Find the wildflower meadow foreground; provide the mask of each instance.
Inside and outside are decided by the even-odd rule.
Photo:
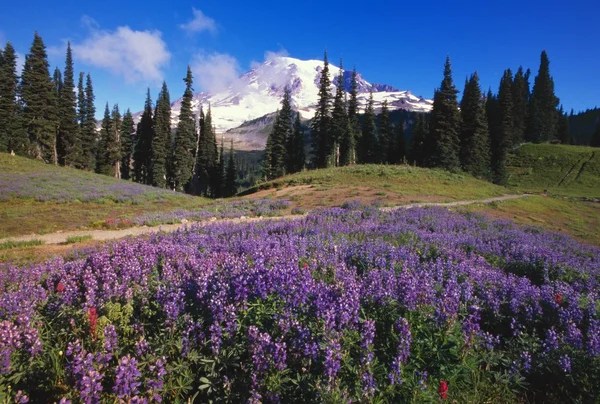
[[[321,210],[300,219],[257,222],[250,224],[219,223],[110,244],[73,262],[60,259],[25,268],[0,266],[0,402],[127,402],[321,402],[598,402],[600,392],[600,250],[536,228],[521,228],[509,222],[494,222],[477,215],[457,213],[442,209],[413,209],[388,212],[347,203],[346,207]]]

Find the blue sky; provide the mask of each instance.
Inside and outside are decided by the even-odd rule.
[[[183,94],[183,79],[188,63],[194,68],[196,91],[218,88],[250,68],[253,63],[262,62],[266,52],[277,52],[301,59],[320,59],[326,47],[331,61],[337,63],[342,56],[345,66],[355,66],[368,81],[388,84],[430,98],[441,80],[445,56],[450,55],[457,87],[462,90],[466,75],[478,70],[484,90],[491,86],[495,93],[504,68],[529,67],[536,74],[542,48],[548,51],[557,94],[566,110],[584,110],[600,104],[600,35],[597,30],[600,2],[590,0],[558,1],[392,1],[359,2],[330,0],[326,2],[195,1],[112,1],[97,2],[32,0],[25,2],[6,2],[0,13],[0,46],[10,40],[21,55],[27,53],[36,29],[48,48],[51,66],[63,68],[66,41],[70,40],[74,49],[76,71],[90,72],[94,83],[98,113],[102,112],[105,101],[136,112],[143,107],[146,88],[150,86],[154,101],[163,79],[167,81],[172,101]]]

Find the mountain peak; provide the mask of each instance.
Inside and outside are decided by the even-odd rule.
[[[218,133],[232,133],[231,129],[236,128],[244,123],[269,114],[279,109],[285,87],[290,87],[293,107],[299,111],[303,119],[313,118],[318,100],[318,89],[323,62],[319,60],[303,60],[286,56],[272,55],[262,64],[256,64],[247,72],[243,74],[225,90],[214,94],[203,92],[195,94],[192,106],[197,114],[201,105],[211,104],[214,124]],[[366,94],[373,90],[375,108],[379,109],[386,100],[390,109],[402,109],[414,111],[429,112],[432,107],[432,101],[415,96],[408,91],[401,91],[389,85],[371,83],[365,80],[359,72],[357,75],[359,108],[364,109],[369,98]],[[329,64],[330,75],[332,84],[331,91],[335,94],[335,85],[340,68],[333,64]],[[349,93],[351,86],[352,70],[342,70],[345,91]],[[181,99],[174,102],[172,106],[173,125],[177,124],[181,103]]]

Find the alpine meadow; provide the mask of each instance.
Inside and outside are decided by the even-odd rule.
[[[155,403],[600,403],[600,75],[600,54],[582,51],[596,48],[598,3],[537,6],[528,3],[449,5],[445,2],[369,4],[368,9],[344,2],[198,4],[121,2],[75,4],[34,2],[4,4],[0,19],[0,403],[114,404]]]

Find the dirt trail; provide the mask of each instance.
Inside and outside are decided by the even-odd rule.
[[[295,219],[303,217],[305,215],[286,215],[288,216],[266,217],[244,217],[233,219],[212,220],[200,222],[190,222],[164,225],[152,227],[143,226],[141,227],[134,227],[118,230],[87,230],[58,232],[44,235],[32,234],[23,236],[0,239],[0,243],[7,241],[20,241],[41,240],[46,244],[60,244],[65,242],[70,237],[91,235],[93,240],[110,240],[122,238],[130,236],[137,236],[145,234],[161,232],[169,233],[193,224],[203,226],[216,222],[239,223],[245,223],[268,220]],[[524,194],[520,195],[508,195],[478,200],[457,201],[453,202],[441,203],[430,202],[416,203],[392,207],[380,208],[384,211],[394,211],[400,209],[408,209],[416,207],[436,206],[447,207],[451,207],[482,203],[486,204],[489,203],[522,198],[532,196],[529,194]]]

